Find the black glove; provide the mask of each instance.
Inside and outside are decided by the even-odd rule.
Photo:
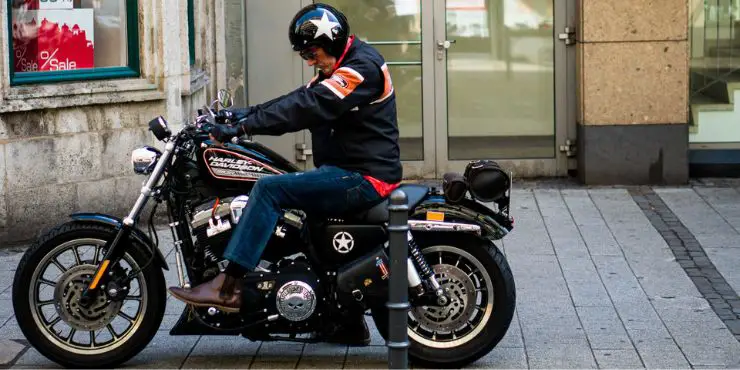
[[[246,108],[224,109],[218,111],[216,115],[217,122],[224,123],[234,123],[237,121],[245,118],[252,113],[254,107],[248,107]]]
[[[213,139],[219,142],[223,143],[231,140],[231,138],[239,136],[243,131],[240,127],[222,124],[216,124],[210,128],[209,132]]]
[[[231,123],[235,120],[236,116],[235,113],[227,109],[221,109],[223,110],[219,110],[216,114],[216,122],[221,123],[227,123],[225,124]]]

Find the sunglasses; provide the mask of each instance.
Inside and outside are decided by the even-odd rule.
[[[316,52],[317,52],[316,48],[308,48],[304,50],[299,52],[299,55],[305,60],[316,59]]]

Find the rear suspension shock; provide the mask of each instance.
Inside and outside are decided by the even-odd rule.
[[[418,268],[420,277],[430,283],[437,296],[437,303],[441,305],[445,305],[449,302],[448,298],[434,276],[433,272],[419,248],[413,237],[412,233],[409,230],[408,235],[408,240],[409,252],[415,263],[417,268]]]

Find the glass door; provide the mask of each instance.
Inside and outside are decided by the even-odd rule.
[[[566,1],[544,0],[434,0],[434,37],[436,144],[437,175],[450,171],[462,171],[469,161],[475,159],[494,159],[513,171],[515,176],[552,176],[567,174],[567,157],[557,149],[566,139],[567,104],[563,100],[567,98],[565,43],[557,38],[565,27]]]

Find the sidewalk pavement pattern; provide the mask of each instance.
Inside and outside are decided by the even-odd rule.
[[[515,231],[505,238],[502,246],[513,270],[517,287],[517,307],[514,319],[507,335],[493,351],[470,368],[740,368],[740,215],[740,190],[735,183],[717,184],[696,181],[692,186],[664,188],[581,187],[576,185],[522,183],[512,191]],[[169,337],[168,332],[179,316],[184,305],[169,296],[165,319],[157,335],[145,350],[128,363],[126,367],[167,368],[383,368],[387,366],[387,347],[370,320],[373,339],[371,346],[358,348],[324,344],[258,343],[237,337]],[[27,344],[15,321],[11,301],[11,285],[15,268],[20,258],[20,249],[0,251],[0,368],[56,367]],[[166,275],[169,284],[176,284],[176,270],[168,233],[160,233],[171,268]]]

